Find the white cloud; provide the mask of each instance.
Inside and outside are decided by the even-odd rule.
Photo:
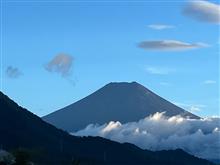
[[[139,43],[138,46],[140,48],[147,50],[164,51],[180,51],[193,49],[207,47],[208,45],[204,43],[188,43],[180,41],[174,40],[151,40],[149,41],[144,41]]]
[[[175,70],[170,68],[162,67],[149,66],[145,68],[146,72],[150,74],[151,74],[166,75],[175,71]]]
[[[218,24],[220,24],[220,5],[217,5],[217,4],[202,0],[193,0],[195,1],[190,1],[183,10],[183,14],[192,18],[199,21],[211,23]]]
[[[180,148],[191,154],[207,159],[218,159],[220,152],[220,118],[216,118],[192,119],[183,118],[179,116],[167,117],[162,113],[157,113],[152,116],[147,117],[137,122],[133,122],[122,124],[119,122],[112,122],[100,126],[91,124],[84,129],[74,133],[72,133],[73,135],[84,136],[99,136],[120,142],[127,142],[132,143],[144,149],[154,150],[152,151],[160,150],[175,149]]]
[[[64,77],[69,76],[70,74],[70,73],[72,66],[73,61],[73,57],[69,55],[61,53],[61,54],[56,55],[45,67],[46,70],[50,72],[56,72],[60,74]]]
[[[212,80],[206,80],[202,83],[205,84],[216,84],[216,81]]]
[[[17,68],[12,66],[8,66],[6,70],[6,74],[8,78],[15,78],[13,79],[18,78],[22,75],[22,72]]]
[[[156,30],[162,30],[175,28],[176,27],[172,25],[158,24],[151,24],[147,26],[150,28]]]

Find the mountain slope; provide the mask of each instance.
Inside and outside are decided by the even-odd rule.
[[[140,165],[144,164],[153,165],[160,165],[164,164],[175,165],[212,165],[212,163],[202,159],[197,158],[188,154],[181,150],[166,151],[154,152],[143,150],[131,144],[122,144],[98,137],[83,137],[83,138],[72,136],[65,132],[56,128],[53,126],[45,122],[40,118],[19,106],[2,93],[0,91],[0,145],[4,149],[9,151],[18,148],[25,148],[30,149],[38,154],[33,154],[32,160],[39,165],[68,165],[72,159],[79,159],[81,165],[84,164],[121,165],[125,164]]]
[[[110,121],[120,121],[121,123],[125,123],[133,121],[137,121],[148,116],[157,112],[161,112],[166,111],[166,115],[169,116],[177,115],[188,116],[192,118],[198,118],[198,117],[186,111],[167,101],[154,93],[143,86],[135,82],[129,83],[121,82],[123,83],[112,83],[108,84],[102,88],[90,95],[81,100],[66,107],[50,114],[42,118],[47,122],[52,124],[59,128],[61,128],[70,132],[76,131],[85,128],[89,124],[94,123],[103,124]]]

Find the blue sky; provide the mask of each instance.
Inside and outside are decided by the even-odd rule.
[[[155,1],[118,1],[68,1],[64,2],[58,1],[35,1],[31,2],[19,1],[10,1],[2,0],[2,7],[2,78],[2,91],[20,104],[39,116],[44,115],[70,104],[84,97],[110,82],[129,81],[137,81],[166,99],[173,102],[198,115],[203,116],[219,115],[219,21],[215,22],[202,14],[202,19],[197,19],[192,15],[184,13],[185,8],[191,10],[192,4],[187,1],[171,1],[167,2]],[[61,53],[73,59],[67,76],[62,76],[59,71],[45,69],[51,60]],[[142,48],[138,46],[145,41],[168,41],[167,50],[161,50],[161,43],[156,43],[156,48],[152,49],[148,47],[149,43]],[[208,3],[219,5],[215,0]],[[182,50],[178,48],[179,44]]]

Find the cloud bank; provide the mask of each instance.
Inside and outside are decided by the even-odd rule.
[[[180,148],[191,154],[195,155],[202,158],[209,159],[219,159],[220,149],[220,118],[215,117],[202,119],[190,119],[179,117],[181,116],[166,117],[164,112],[162,113],[156,113],[152,116],[147,117],[136,122],[132,122],[124,124],[121,124],[119,121],[115,122],[112,121],[107,124],[101,125],[102,126],[92,124],[88,125],[85,129],[79,131],[71,134],[81,136],[99,136],[120,142],[127,142],[132,143],[144,149],[147,149],[155,151],[158,150],[175,149]]]
[[[196,20],[209,23],[220,24],[220,5],[215,4],[207,1],[197,0],[198,1],[193,1],[189,2],[183,10],[183,14],[192,18]]]
[[[65,54],[59,54],[57,55],[49,62],[48,63],[45,67],[46,70],[50,72],[58,72],[56,73],[63,75],[61,76],[66,77],[70,75],[70,72],[72,67],[73,61],[73,57],[69,55]]]
[[[151,24],[147,26],[150,28],[156,30],[162,30],[175,28],[176,27],[172,25],[158,24]]]
[[[202,43],[188,43],[180,41],[174,40],[153,40],[151,41],[144,41],[139,43],[138,46],[140,48],[147,50],[165,51],[180,51],[193,49],[206,47],[209,45]]]
[[[22,74],[22,72],[17,68],[12,66],[8,66],[6,70],[6,74],[8,78],[13,78],[14,79],[19,78]]]

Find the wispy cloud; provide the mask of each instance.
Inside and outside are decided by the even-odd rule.
[[[203,81],[203,84],[216,84],[216,81],[214,80],[207,80]]]
[[[189,110],[189,111],[193,113],[200,112],[201,110],[201,108],[200,107],[192,106],[191,106]]]
[[[200,104],[190,104],[177,102],[172,102],[176,105],[179,106],[188,111],[192,113],[196,113],[202,111],[202,109],[206,107],[206,105]]]
[[[22,72],[17,68],[12,66],[8,66],[6,70],[6,74],[8,78],[15,78],[13,79],[19,78],[22,74]]]
[[[151,24],[146,27],[148,27],[155,30],[162,30],[175,28],[176,27],[172,25],[158,24]]]
[[[174,69],[163,67],[151,66],[147,66],[145,69],[147,73],[152,74],[162,75],[166,75],[171,73],[175,71]]]
[[[73,64],[73,57],[67,54],[62,53],[57,55],[54,58],[46,64],[45,69],[50,72],[58,72],[56,73],[61,74],[61,76],[66,77],[70,75],[72,66]]]
[[[208,45],[204,43],[188,43],[180,41],[174,40],[151,40],[149,41],[144,41],[139,43],[138,46],[140,48],[147,50],[164,51],[180,51],[193,49],[207,47]]]
[[[165,82],[160,82],[159,84],[162,86],[171,86],[171,83]]]
[[[188,3],[183,10],[183,14],[192,18],[199,21],[211,23],[218,24],[220,24],[220,5],[206,1],[200,0],[196,0],[188,2]]]

